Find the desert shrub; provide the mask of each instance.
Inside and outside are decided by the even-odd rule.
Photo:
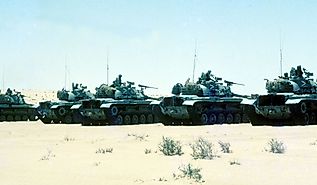
[[[310,145],[317,145],[317,140],[315,140],[315,141],[310,143]]]
[[[229,161],[229,164],[232,165],[241,165],[241,163],[240,162],[236,160]]]
[[[151,149],[145,149],[145,154],[149,154],[153,151]]]
[[[113,152],[113,148],[106,148],[106,153],[112,153]]]
[[[230,149],[230,145],[231,147],[230,143],[219,141],[218,142],[218,143],[220,146],[222,152],[225,153],[230,153],[233,151],[231,150]]]
[[[197,182],[204,182],[202,178],[202,175],[200,174],[201,168],[197,168],[193,167],[193,164],[192,166],[189,162],[189,164],[181,166],[177,169],[179,169],[181,173],[178,177],[184,178],[188,178],[193,180]]]
[[[112,153],[113,152],[113,148],[98,148],[95,153],[99,154]]]
[[[64,139],[64,141],[69,142],[70,141],[74,141],[75,139],[76,138],[72,138],[68,136],[65,136]]]
[[[182,148],[180,141],[177,141],[171,138],[163,136],[162,141],[159,145],[159,150],[165,155],[169,156],[178,155],[183,155]]]
[[[53,157],[55,157],[55,156],[49,148],[47,151],[47,154],[42,156],[40,159],[41,160],[49,160]]]
[[[193,144],[190,144],[191,147],[193,151],[193,153],[191,154],[194,159],[206,159],[210,160],[216,157],[215,152],[213,148],[213,144],[210,142],[202,138],[198,138]]]
[[[286,149],[286,148],[283,142],[276,139],[270,139],[267,145],[268,145],[268,149],[267,147],[266,151],[274,153],[284,153]]]
[[[149,135],[148,134],[144,135],[134,134],[130,134],[129,132],[128,136],[136,137],[135,138],[136,140],[143,141],[147,141],[147,139],[145,139],[149,137]]]

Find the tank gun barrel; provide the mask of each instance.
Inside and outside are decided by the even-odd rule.
[[[237,83],[230,81],[224,80],[224,84],[225,83],[228,85],[226,86],[239,85],[244,86],[244,84],[238,83]]]
[[[134,82],[128,81],[126,82],[130,85],[134,85],[136,83]]]
[[[149,88],[154,89],[158,89],[158,88],[144,85],[139,84],[138,86],[145,89]]]

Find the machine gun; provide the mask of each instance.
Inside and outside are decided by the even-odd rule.
[[[244,84],[237,83],[225,80],[224,81],[225,84],[226,82],[227,86],[238,85],[244,86]]]
[[[158,88],[144,85],[140,85],[139,83],[138,87],[142,88],[140,89],[145,89],[149,88],[154,89],[158,89]]]
[[[304,73],[306,76],[306,78],[309,78],[314,75],[313,74],[312,72],[308,72],[304,67],[303,69]]]

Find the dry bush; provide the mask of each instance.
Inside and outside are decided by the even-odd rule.
[[[232,150],[230,150],[230,145],[231,147],[230,143],[226,142],[218,141],[218,143],[220,146],[222,152],[225,153],[232,153]]]
[[[213,148],[213,144],[207,140],[204,139],[200,137],[192,144],[190,144],[191,147],[193,151],[193,153],[191,154],[194,159],[206,159],[210,160],[217,156],[215,150]]]
[[[267,142],[268,148],[266,148],[266,151],[274,153],[280,153],[280,154],[285,152],[286,148],[283,142],[276,139],[270,139],[268,143]]]
[[[50,149],[48,149],[47,152],[47,154],[42,156],[40,159],[41,160],[49,160],[53,157],[55,157],[55,153],[54,155]]]
[[[153,152],[152,151],[151,149],[145,149],[145,154],[149,154]]]
[[[149,137],[149,135],[148,134],[144,135],[134,134],[130,134],[129,132],[128,136],[136,137],[135,138],[136,140],[143,141],[147,141],[147,139],[145,139]]]
[[[164,155],[168,156],[181,155],[183,154],[182,150],[182,146],[180,142],[168,137],[164,137],[163,135],[162,141],[159,145],[159,149]]]
[[[229,161],[229,164],[232,165],[241,165],[241,163],[240,162],[236,160]]]
[[[174,177],[186,178],[191,179],[197,182],[204,182],[204,181],[201,174],[200,175],[201,168],[196,168],[192,165],[189,162],[189,164],[181,166],[178,169],[180,170],[181,174],[177,176],[174,173]]]
[[[64,139],[64,141],[68,142],[71,141],[75,141],[75,138],[69,137],[70,136],[65,136]]]
[[[113,148],[98,148],[95,153],[99,154],[112,153],[113,152]]]

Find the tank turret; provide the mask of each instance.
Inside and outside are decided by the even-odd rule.
[[[144,94],[144,89],[149,88],[155,88],[153,87],[143,85],[139,85],[137,86],[141,88],[139,89],[135,88],[135,83],[130,81],[122,82],[121,77],[122,79],[122,75],[119,75],[113,83],[111,86],[104,84],[96,88],[96,98],[113,98],[118,100],[123,99],[135,99],[142,100],[150,98]]]
[[[82,84],[74,84],[73,82],[72,87],[72,91],[68,91],[64,89],[57,91],[57,97],[59,100],[72,101],[76,101],[84,99],[89,99],[94,97],[94,96],[88,89],[87,91],[87,86],[83,86]]]
[[[186,81],[184,87],[183,85],[179,83],[174,86],[172,90],[172,94],[177,95],[181,95],[179,94],[186,95],[196,95],[200,97],[209,97],[213,96],[220,97],[232,97],[233,95],[230,86],[234,84],[240,85],[244,85],[228,81],[223,81],[228,85],[223,85],[222,80],[222,78],[217,77],[212,74],[210,70],[206,73],[202,73],[197,82],[195,83],[189,82],[189,79]]]
[[[308,72],[304,67],[303,71],[300,65],[295,69],[294,67],[290,70],[290,75],[287,74],[289,73],[285,73],[283,77],[279,77],[279,78],[272,81],[267,80],[266,84],[266,88],[268,93],[285,93],[306,94],[314,94],[316,93],[317,85],[315,81],[309,77],[313,76],[313,73]],[[305,76],[302,75],[305,74]]]
[[[22,92],[18,92],[14,90],[13,91],[9,88],[8,88],[6,93],[5,94],[1,94],[0,97],[0,104],[6,104],[21,105],[25,104],[24,98],[23,98],[24,96],[20,93]]]

